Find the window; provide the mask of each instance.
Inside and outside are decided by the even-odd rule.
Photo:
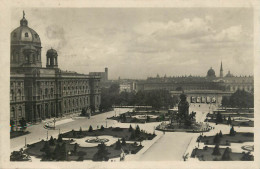
[[[15,38],[17,37],[17,33],[15,32],[13,35],[14,39]]]
[[[21,105],[18,110],[18,117],[22,117],[22,110]]]
[[[29,37],[29,35],[27,31],[25,34],[25,37]]]
[[[13,119],[15,118],[15,111],[14,107],[12,107],[10,116],[12,120]]]
[[[10,95],[10,100],[13,101],[14,99],[14,91],[12,89]]]
[[[21,98],[21,90],[19,89],[17,93],[17,100],[20,100]]]

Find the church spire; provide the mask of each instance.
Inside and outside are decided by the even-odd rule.
[[[222,60],[221,62],[220,73],[220,77],[223,77],[223,71]]]

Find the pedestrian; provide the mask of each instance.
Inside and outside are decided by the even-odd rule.
[[[165,130],[163,132],[165,135]]]

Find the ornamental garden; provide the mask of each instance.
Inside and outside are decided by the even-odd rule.
[[[128,154],[135,154],[143,148],[142,143],[143,140],[151,140],[157,135],[148,133],[140,129],[138,125],[134,129],[130,124],[129,128],[118,128],[120,127],[112,128],[106,128],[102,126],[100,129],[94,130],[91,125],[88,130],[82,130],[82,127],[78,130],[72,130],[68,132],[59,134],[58,139],[51,137],[47,140],[42,140],[38,142],[31,145],[27,144],[27,148],[25,150],[15,151],[11,154],[10,161],[25,161],[30,160],[29,156],[33,156],[42,160],[40,161],[81,161],[85,160],[102,161],[107,161],[112,158],[116,158],[120,157],[120,160],[124,160],[124,157]]]

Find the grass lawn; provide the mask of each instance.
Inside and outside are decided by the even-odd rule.
[[[195,148],[192,153],[192,157],[194,158],[195,153],[196,155],[196,157],[201,161],[222,161],[222,159],[221,159],[223,154],[225,150],[225,148],[220,148],[220,150],[219,148],[221,155],[212,155],[213,151],[214,148],[209,147],[206,149],[199,149],[195,150]],[[236,153],[230,152],[230,154],[231,160],[229,161],[243,161],[240,159],[244,156],[243,155],[242,153]]]
[[[77,161],[80,156],[82,157],[82,160],[92,160],[94,155],[95,155],[98,150],[98,148],[97,146],[93,147],[80,147],[80,145],[77,149],[77,153],[74,153],[74,144],[70,144],[71,141],[67,140],[63,140],[65,143],[66,141],[66,150],[71,152],[70,156],[69,154],[68,156],[68,160],[71,161]],[[41,159],[44,157],[45,153],[41,151],[39,151],[43,148],[46,141],[43,141],[42,139],[42,141],[29,145],[27,149],[26,148],[26,153],[29,155],[34,156]],[[131,154],[135,154],[144,147],[142,146],[138,146],[131,143],[126,143],[126,145],[122,145],[122,148],[126,154],[129,154],[129,151],[131,151]],[[121,151],[122,153],[121,149],[119,150],[115,150],[116,144],[114,144],[112,145],[107,147],[107,149],[109,153],[108,157],[111,158],[113,158],[120,157]],[[55,145],[54,146],[50,146],[51,153],[52,152],[53,152],[55,148]],[[58,143],[55,139],[55,144],[59,144],[61,145],[61,143]]]
[[[229,145],[229,143],[237,143],[250,142],[254,142],[254,133],[244,132],[239,132],[234,136],[230,136],[229,134],[225,134],[220,138],[220,142],[219,145]],[[215,145],[214,141],[213,141],[215,136],[205,136],[203,137],[198,137],[198,138],[197,142],[199,140],[205,144],[211,145]],[[228,141],[228,142],[226,141],[227,139]]]
[[[225,120],[222,120],[224,121],[218,124],[227,124],[228,117],[230,116],[232,120],[232,125],[237,126],[250,127],[254,127],[254,121],[248,120],[250,121],[237,121],[232,119],[235,117],[241,117],[254,118],[254,114],[252,113],[242,114],[244,113],[221,113],[222,117],[225,117]],[[207,116],[207,120],[204,121],[210,122],[216,123],[214,122],[216,122],[216,118],[217,114],[208,114]]]
[[[142,141],[147,139],[148,140],[152,140],[156,135],[146,133],[141,131],[139,137],[133,138],[131,138],[132,131],[131,133],[128,128],[114,128],[110,127],[112,128],[104,128],[104,131],[100,130],[94,130],[91,132],[84,130],[82,132],[78,131],[70,131],[62,134],[62,137],[65,138],[82,138],[88,136],[96,136],[109,135],[115,137],[121,138],[125,138],[126,141]]]
[[[113,116],[108,118],[108,119],[120,121],[122,123],[148,123],[153,122],[168,121],[169,119],[169,117],[167,115],[167,111],[162,111],[161,109],[158,113],[158,111],[143,111],[127,112],[120,115],[122,116],[116,116],[118,117]],[[139,115],[152,115],[148,120],[145,118],[140,119],[133,116],[137,116]],[[125,116],[125,118],[121,117],[124,116]],[[156,116],[157,117],[152,117],[152,116]],[[161,117],[164,116],[164,118]]]

